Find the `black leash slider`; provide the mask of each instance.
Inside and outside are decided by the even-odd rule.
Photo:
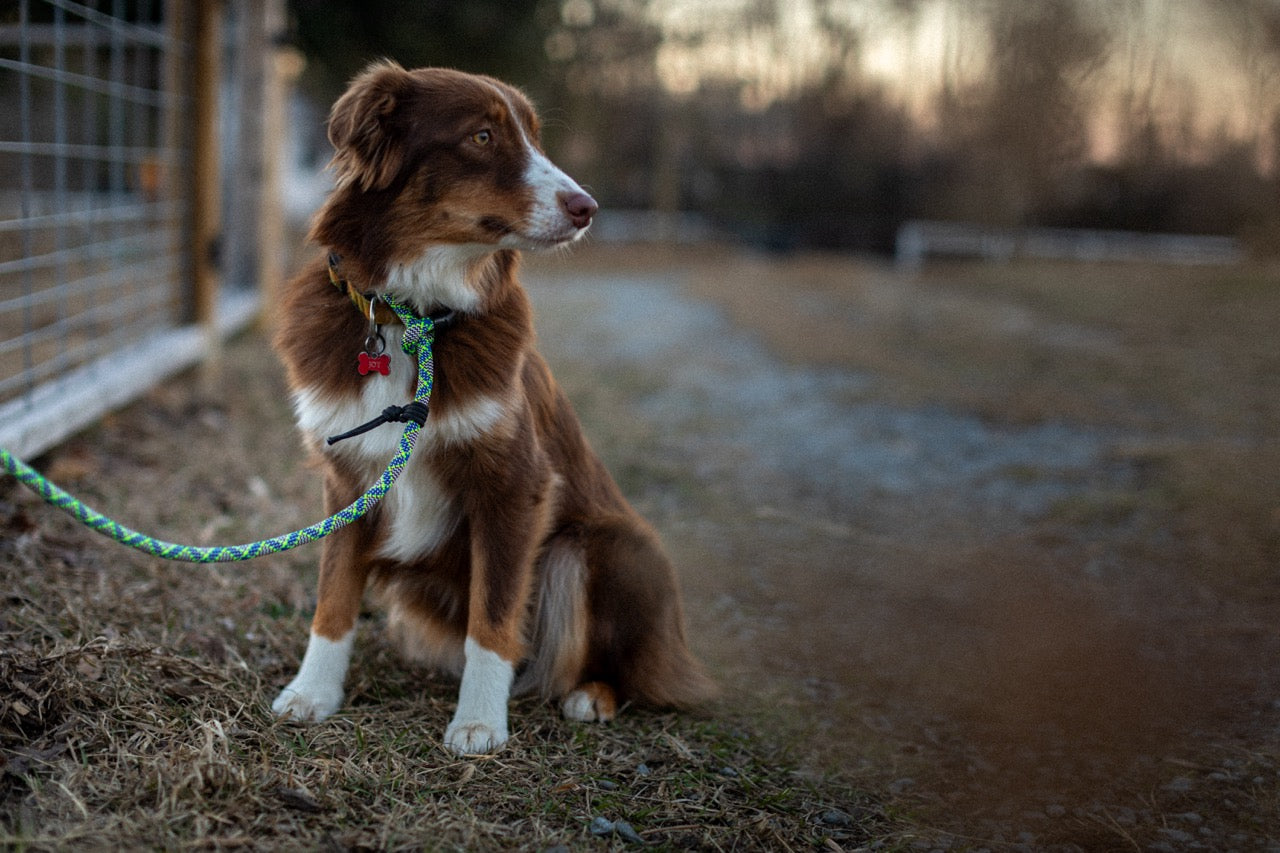
[[[411,422],[415,423],[420,427],[424,425],[429,413],[428,404],[424,401],[414,401],[405,406],[389,406],[378,416],[373,419],[342,434],[326,438],[326,444],[331,446],[339,442],[368,432],[384,424],[392,422],[406,423]]]

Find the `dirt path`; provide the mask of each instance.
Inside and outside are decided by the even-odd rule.
[[[592,250],[528,265],[542,346],[614,476],[663,536],[683,575],[692,640],[726,688],[712,723],[677,714],[669,724],[725,733],[822,778],[822,797],[786,811],[792,847],[863,839],[857,826],[835,830],[863,808],[896,843],[955,849],[1280,850],[1280,592],[1280,353],[1275,346],[1280,300],[1276,277],[1084,269],[973,271],[915,282],[853,259],[759,259],[735,253]],[[0,498],[11,537],[0,537],[9,609],[0,619],[18,658],[68,637],[96,648],[121,638],[215,673],[223,686],[203,692],[244,716],[225,766],[240,781],[213,792],[240,813],[244,797],[319,771],[294,767],[294,734],[262,715],[260,706],[294,670],[312,601],[315,552],[299,550],[254,567],[251,584],[238,569],[191,571],[116,551],[15,493]],[[228,348],[225,375],[212,398],[173,381],[46,459],[53,479],[140,528],[209,545],[286,530],[319,517],[319,482],[299,449],[277,363],[261,335],[246,336]],[[330,747],[299,753],[335,775],[331,803],[352,805],[306,825],[315,834],[363,820],[352,836],[367,846],[375,828],[452,820],[459,834],[525,820],[529,799],[574,804],[525,842],[579,836],[617,785],[592,801],[565,784],[566,748],[578,742],[561,732],[548,741],[529,730],[523,751],[477,771],[489,780],[454,786],[433,812],[414,799],[385,816],[401,793],[334,770]],[[318,735],[340,737],[354,724],[400,747],[400,716],[442,730],[455,688],[422,689],[419,674],[390,657],[371,613],[347,713]],[[104,815],[138,815],[131,780],[190,776],[187,753],[125,770],[99,741],[56,771],[86,776],[62,798],[46,783],[41,817],[62,813],[76,838],[94,784],[130,789]],[[749,822],[768,838],[794,777],[780,769],[776,786],[741,780],[730,828]],[[635,728],[626,722],[601,734],[619,741],[575,772],[594,779],[602,759],[635,765]],[[134,675],[124,708],[168,707],[149,676]],[[206,733],[183,718],[148,728],[209,748]],[[414,773],[445,770],[423,736],[403,765]],[[223,814],[223,802],[198,786],[173,806]],[[719,763],[687,804],[725,788]],[[313,818],[274,808],[280,832]],[[91,666],[67,674],[74,688],[97,684]],[[550,709],[536,708],[527,726],[560,726]],[[497,816],[477,824],[477,797]],[[517,777],[538,793],[511,797]],[[202,720],[230,713],[211,704]],[[132,739],[138,724],[111,729]]]
[[[575,272],[572,263],[529,276],[544,349],[582,408],[605,457],[630,460],[619,476],[662,529],[684,570],[693,629],[701,647],[744,702],[767,705],[812,763],[875,779],[975,839],[1128,846],[1127,835],[1158,845],[1262,844],[1277,827],[1275,815],[1256,820],[1276,803],[1277,776],[1274,601],[1240,603],[1209,586],[1195,587],[1136,549],[1160,534],[1143,519],[1107,503],[1146,488],[1145,459],[1126,450],[1153,440],[1138,429],[1061,420],[1009,423],[934,405],[905,405],[872,373],[782,357],[763,343],[782,324],[798,337],[811,333],[802,316],[839,317],[842,304],[808,291],[797,312],[773,314],[751,329],[729,321],[740,294],[717,305],[694,296],[684,273]],[[1107,337],[1056,326],[1045,333],[1070,349]],[[1009,308],[1017,334],[1035,336],[1025,313]],[[1223,810],[1223,786],[1244,785]],[[859,334],[844,318],[844,334]]]

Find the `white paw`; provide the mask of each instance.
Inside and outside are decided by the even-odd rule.
[[[469,635],[464,642],[465,663],[456,712],[445,733],[445,746],[455,753],[463,755],[477,755],[491,753],[502,747],[508,739],[507,706],[513,674],[511,663],[481,646]]]
[[[495,726],[484,722],[474,721],[459,722],[455,720],[448,727],[445,734],[445,746],[453,752],[460,755],[479,755],[495,752],[503,746],[509,738],[505,725]]]
[[[332,715],[342,704],[343,694],[341,689],[319,690],[309,689],[297,684],[297,680],[285,687],[272,704],[272,710],[278,716],[302,722],[320,721]]]
[[[297,675],[282,691],[272,704],[272,710],[279,716],[299,721],[320,721],[332,715],[341,706],[343,699],[343,683],[348,666],[355,633],[353,628],[337,641],[312,633]]]
[[[562,713],[566,719],[579,722],[609,722],[615,718],[617,711],[616,696],[610,688],[599,683],[592,683],[580,687],[567,694],[561,704]]]
[[[584,722],[593,722],[597,720],[596,704],[593,697],[581,690],[575,690],[566,696],[562,703],[562,713],[565,718],[573,721]]]

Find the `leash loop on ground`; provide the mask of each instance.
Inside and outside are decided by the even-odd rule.
[[[364,516],[383,499],[407,464],[420,430],[425,422],[434,379],[433,345],[436,325],[430,317],[419,317],[406,306],[384,296],[382,300],[404,323],[406,328],[401,347],[415,361],[418,369],[417,386],[413,401],[404,407],[391,407],[381,416],[349,433],[355,435],[391,421],[408,421],[396,451],[379,480],[347,507],[313,525],[268,539],[239,545],[203,547],[166,542],[131,529],[96,511],[49,481],[38,472],[0,447],[0,467],[37,493],[48,503],[67,512],[90,528],[122,544],[147,554],[169,560],[198,563],[235,562],[286,551],[327,536]],[[398,409],[394,417],[387,416],[391,409]]]

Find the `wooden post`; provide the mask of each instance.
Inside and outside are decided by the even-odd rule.
[[[218,279],[216,251],[220,226],[220,203],[218,127],[218,90],[220,78],[221,6],[219,0],[197,0],[194,7],[192,113],[191,189],[193,274],[191,315],[194,321],[213,330],[211,337],[216,338]]]
[[[266,0],[262,4],[266,53],[264,75],[262,138],[262,175],[260,196],[257,262],[261,303],[260,318],[265,323],[272,323],[272,314],[281,294],[288,249],[283,209],[281,169],[285,151],[284,141],[288,132],[286,121],[288,106],[288,94],[297,75],[300,60],[296,52],[280,42],[286,27],[285,0]]]
[[[216,395],[222,368],[222,342],[218,327],[220,218],[221,196],[219,161],[219,91],[221,78],[220,53],[222,42],[222,10],[220,0],[196,0],[194,7],[192,79],[192,103],[191,196],[192,224],[190,249],[192,253],[191,319],[202,328],[206,356],[201,365],[197,381],[201,393],[210,396]]]

